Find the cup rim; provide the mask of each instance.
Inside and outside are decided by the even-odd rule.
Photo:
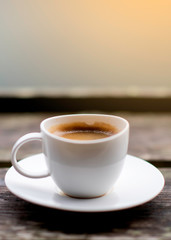
[[[121,135],[125,133],[129,128],[129,122],[124,118],[119,116],[106,114],[66,114],[63,115],[55,116],[44,119],[41,123],[40,126],[41,131],[43,132],[50,137],[54,139],[60,140],[60,141],[68,143],[77,144],[92,144],[101,143],[113,140],[113,139],[117,138]],[[44,126],[46,122],[51,120],[65,117],[80,116],[93,116],[93,115],[97,117],[100,116],[116,118],[121,120],[125,122],[126,125],[125,125],[124,129],[123,129],[117,133],[111,136],[99,139],[91,140],[77,140],[69,139],[55,135],[49,132]]]

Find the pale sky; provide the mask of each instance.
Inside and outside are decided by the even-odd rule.
[[[133,0],[24,0],[0,0],[0,87],[4,87],[8,86],[15,87],[29,86],[34,87],[82,87],[86,86],[91,87],[128,87],[133,86],[144,87],[171,87],[171,0],[145,0],[141,1]]]

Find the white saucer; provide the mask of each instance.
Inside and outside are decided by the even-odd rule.
[[[39,179],[33,179],[25,177],[16,172],[16,171],[12,166],[8,171],[5,177],[5,182],[8,189],[14,194],[19,197],[32,203],[47,207],[64,210],[86,212],[96,212],[113,211],[125,209],[137,206],[147,202],[151,200],[159,194],[163,188],[165,183],[164,178],[160,171],[152,165],[145,161],[139,158],[128,155],[127,154],[125,166],[117,182],[109,193],[102,197],[91,199],[77,199],[69,197],[63,194],[60,190],[54,183],[50,177],[43,178]],[[19,162],[22,166],[33,171],[35,169],[41,169],[45,168],[45,163],[44,159],[43,154],[39,154],[24,159]]]

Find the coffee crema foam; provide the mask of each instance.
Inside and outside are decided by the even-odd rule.
[[[115,127],[109,124],[102,122],[96,122],[92,124],[90,124],[83,122],[74,122],[70,123],[58,124],[53,126],[48,129],[49,132],[57,136],[58,136],[73,140],[93,140],[100,139],[104,138],[109,137],[117,133],[118,133],[118,129]]]

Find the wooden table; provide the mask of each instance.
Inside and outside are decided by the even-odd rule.
[[[39,131],[39,124],[44,118],[60,114],[58,113],[50,113],[1,113],[0,116],[0,240],[8,239],[25,240],[29,239],[33,240],[56,239],[88,239],[95,240],[110,239],[129,240],[133,239],[152,240],[156,240],[171,239],[171,113],[138,113],[114,112],[113,114],[119,115],[125,117],[130,123],[130,135],[129,154],[145,159],[155,165],[164,175],[166,182],[164,189],[155,199],[143,205],[131,209],[114,212],[98,213],[79,213],[50,209],[36,205],[30,203],[20,199],[8,191],[4,182],[4,177],[10,165],[10,152],[13,144],[19,137],[28,132]],[[20,152],[18,157],[21,158],[31,154],[37,153],[41,151],[41,147],[39,143],[28,143]]]

